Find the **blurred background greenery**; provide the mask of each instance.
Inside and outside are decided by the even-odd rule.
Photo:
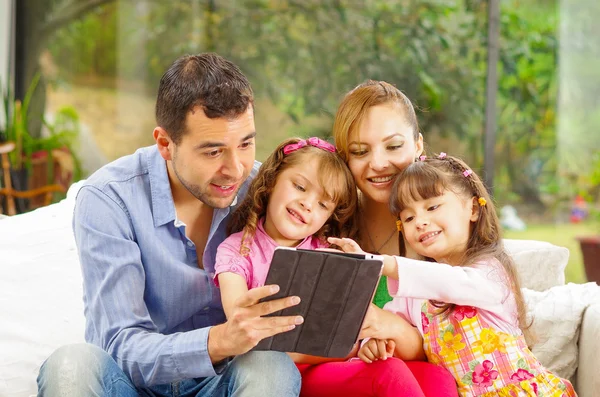
[[[31,114],[55,112],[67,105],[75,109],[82,124],[79,154],[85,172],[90,173],[108,161],[153,143],[154,99],[160,77],[177,56],[213,50],[237,63],[250,79],[256,94],[257,157],[260,161],[285,137],[296,135],[329,137],[333,115],[343,94],[366,79],[384,79],[404,91],[418,107],[418,116],[429,151],[457,154],[481,172],[483,164],[488,1],[475,0],[173,0],[168,2],[155,0],[19,0],[17,10],[23,28],[18,32],[24,45],[19,82],[25,88],[39,71],[41,76]],[[594,224],[569,224],[575,195],[585,192],[593,207],[598,193],[587,183],[593,170],[589,157],[600,149],[600,100],[596,93],[600,91],[600,3],[596,0],[573,2],[566,0],[501,0],[494,183],[494,195],[498,206],[513,205],[529,227],[524,231],[508,231],[507,237],[546,240],[572,249],[567,279],[580,282],[585,280],[576,236],[594,233]]]

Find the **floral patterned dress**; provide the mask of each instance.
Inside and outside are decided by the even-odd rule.
[[[570,382],[560,378],[545,369],[528,348],[522,335],[513,335],[499,331],[488,325],[478,314],[478,309],[470,306],[456,306],[449,316],[435,314],[438,309],[426,300],[421,307],[421,318],[425,352],[430,362],[447,368],[454,375],[461,396],[544,396],[560,397],[577,396]]]

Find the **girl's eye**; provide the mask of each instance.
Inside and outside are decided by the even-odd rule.
[[[359,157],[364,155],[368,152],[365,150],[358,150],[354,151],[351,151],[350,154],[354,156]]]
[[[302,192],[305,192],[305,188],[302,186],[298,184],[294,183],[294,187],[298,190]]]
[[[407,223],[411,222],[414,218],[413,216],[410,216],[406,218],[401,222],[403,223]]]
[[[321,208],[326,210],[328,209],[327,205],[323,202],[319,202],[319,204]]]
[[[436,210],[439,206],[440,205],[434,205],[430,207],[429,206],[428,211],[432,211]]]

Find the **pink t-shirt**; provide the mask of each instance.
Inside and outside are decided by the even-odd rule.
[[[270,236],[266,234],[263,227],[264,219],[261,219],[258,223],[254,237],[250,246],[250,251],[247,256],[240,255],[240,249],[243,232],[234,233],[224,240],[219,246],[217,250],[216,257],[214,281],[218,286],[218,273],[231,272],[241,275],[246,281],[248,289],[259,287],[264,285],[270,265],[275,249],[278,245]],[[317,238],[313,236],[309,236],[302,241],[296,248],[313,250],[319,248],[329,247],[327,243],[322,242]]]

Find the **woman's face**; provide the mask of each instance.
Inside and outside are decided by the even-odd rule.
[[[364,119],[353,134],[349,138],[349,155],[348,164],[358,187],[366,197],[376,202],[388,204],[394,177],[403,170],[423,152],[423,139],[421,133],[415,142],[413,128],[408,124],[400,108],[394,104],[382,104],[370,108],[365,115]]]

